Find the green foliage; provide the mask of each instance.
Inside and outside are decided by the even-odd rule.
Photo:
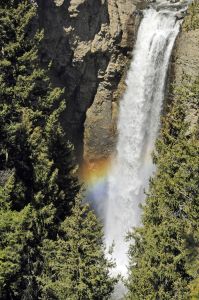
[[[44,240],[43,244],[43,248],[45,260],[45,269],[46,273],[41,277],[41,280],[43,287],[42,299],[58,299],[62,300],[69,299],[73,300],[96,299],[109,299],[111,293],[116,280],[109,276],[109,269],[114,265],[105,258],[104,252],[102,228],[93,212],[89,209],[88,205],[82,205],[78,200],[72,211],[72,215],[66,218],[64,222],[62,223],[60,235],[56,241]]]
[[[48,71],[41,68],[39,54],[43,33],[38,31],[37,8],[33,2],[28,0],[18,1],[0,1],[0,130],[1,134],[0,145],[0,286],[0,299],[4,300],[73,299],[108,299],[113,289],[115,279],[109,278],[109,268],[113,266],[104,256],[102,229],[92,211],[86,206],[74,201],[79,191],[79,185],[76,176],[77,169],[73,154],[73,147],[67,140],[59,120],[65,109],[65,103],[62,90],[53,87],[48,76]]]
[[[157,143],[156,152],[153,156],[157,166],[157,171],[155,176],[151,181],[150,190],[144,207],[143,220],[143,226],[135,229],[133,233],[129,235],[129,239],[133,238],[135,242],[131,246],[129,255],[131,261],[129,277],[127,284],[129,290],[127,298],[132,300],[149,299],[153,300],[190,299],[190,287],[193,295],[195,295],[199,268],[196,263],[199,257],[199,226],[198,222],[199,208],[199,149],[197,115],[198,115],[199,95],[199,79],[192,83],[186,82],[181,87],[174,89],[175,98],[171,110],[163,122],[163,127],[160,138]],[[193,283],[189,285],[195,279]]]
[[[185,18],[185,20],[183,24],[183,29],[186,31],[194,30],[199,29],[199,2],[198,0],[194,0],[190,5],[188,10],[188,14]]]
[[[191,294],[190,296],[190,300],[198,300],[199,298],[199,278],[195,279],[190,285]]]
[[[61,223],[70,212],[71,207],[79,188],[77,180],[74,175],[75,165],[72,154],[73,148],[67,141],[59,120],[65,108],[62,98],[63,91],[58,88],[53,88],[46,71],[40,67],[39,52],[41,39],[43,35],[37,28],[37,19],[36,6],[27,0],[20,1],[0,2],[0,33],[1,39],[0,48],[0,129],[1,133],[0,146],[0,171],[4,176],[4,185],[0,190],[0,229],[1,233],[0,246],[0,299],[38,299],[40,295],[38,276],[42,273],[43,259],[41,249],[42,241],[47,238],[55,239]]]
[[[2,26],[1,32],[3,37],[0,58],[0,87],[1,98],[0,107],[1,114],[0,127],[2,137],[0,143],[1,170],[5,170],[10,169],[14,171],[15,180],[15,184],[13,188],[12,207],[17,210],[19,210],[29,203],[33,203],[38,207],[42,207],[49,203],[53,203],[56,208],[56,215],[57,221],[64,217],[63,211],[63,207],[68,210],[78,190],[77,182],[74,178],[74,161],[71,155],[73,150],[66,140],[64,133],[59,121],[61,115],[65,108],[65,103],[61,100],[63,91],[58,88],[53,88],[45,70],[40,67],[39,54],[38,56],[40,44],[43,34],[37,30],[37,22],[36,7],[28,0],[24,0],[7,7],[0,8],[0,15],[2,19],[8,19],[10,24],[8,29],[7,22],[1,22]],[[8,34],[3,34],[7,30],[11,37],[7,39]]]
[[[1,246],[0,251],[0,299],[38,299],[39,295],[38,282],[37,277],[40,273],[42,268],[42,258],[40,249],[41,237],[46,235],[45,227],[49,227],[49,222],[52,222],[53,209],[49,206],[39,211],[35,210],[31,205],[28,205],[19,212],[7,209],[5,210],[1,210],[0,219]]]

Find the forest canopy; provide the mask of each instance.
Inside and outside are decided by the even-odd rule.
[[[44,68],[41,62],[40,53],[42,41],[44,37],[43,29],[39,27],[37,7],[33,1],[24,0],[20,1],[0,1],[0,148],[0,283],[0,299],[4,300],[15,299],[23,300],[36,299],[108,299],[116,280],[109,277],[109,270],[113,264],[105,259],[102,228],[93,212],[79,200],[80,187],[77,176],[77,164],[74,155],[74,148],[67,139],[60,120],[67,104],[63,96],[63,90],[53,85],[50,78],[50,65]]]
[[[175,86],[173,90],[174,99],[169,112],[163,119],[163,123],[161,133],[156,145],[156,150],[154,154],[154,161],[157,167],[156,175],[151,181],[149,193],[147,197],[146,203],[143,208],[142,227],[136,229],[128,238],[135,240],[129,251],[131,264],[129,269],[130,275],[127,285],[129,289],[128,298],[133,300],[148,299],[198,299],[199,291],[198,279],[199,263],[199,224],[198,220],[199,212],[199,138],[198,140],[199,129],[197,121],[199,102],[199,79],[193,80],[185,76],[181,86]]]

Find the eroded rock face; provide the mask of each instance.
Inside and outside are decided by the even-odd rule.
[[[80,158],[84,153],[84,159],[88,161],[107,157],[113,151],[116,140],[116,122],[117,118],[118,102],[125,88],[124,81],[135,39],[140,17],[133,13],[137,6],[141,6],[143,1],[128,0],[38,0],[40,15],[40,22],[45,32],[45,40],[42,55],[42,61],[47,64],[51,61],[51,74],[55,84],[65,88],[65,97],[67,101],[67,108],[63,118],[63,123],[69,137],[75,145]]]
[[[84,156],[85,160],[93,160],[105,158],[111,154],[115,148],[117,133],[116,129],[118,108],[118,103],[125,89],[125,85],[124,81],[134,43],[136,37],[136,33],[139,22],[139,18],[134,16],[133,13],[136,9],[135,2],[127,0],[128,1],[120,0],[108,1],[108,7],[109,23],[107,24],[107,28],[109,35],[109,39],[103,39],[103,45],[109,44],[107,48],[110,52],[110,59],[104,73],[100,75],[102,80],[100,82],[94,98],[93,104],[88,110],[86,116],[84,136]]]
[[[199,77],[199,25],[195,25],[199,23],[199,16],[194,14],[194,10],[190,8],[187,15],[184,20],[184,24],[182,25],[182,29],[177,39],[175,48],[173,54],[172,58],[171,71],[171,83],[180,86],[185,82],[189,82],[194,81]],[[188,133],[193,132],[198,125],[199,119],[199,113],[198,106],[196,105],[194,106],[188,106],[186,112],[186,118],[189,125]],[[175,90],[170,97],[171,101],[175,100]],[[197,17],[197,23],[195,21]],[[195,5],[199,6],[197,3]]]
[[[193,78],[199,76],[199,29],[195,29],[197,30],[192,30],[188,31],[184,30],[181,32],[177,40],[176,47],[174,53],[173,63],[174,79],[176,82],[180,84],[184,75],[185,74]]]

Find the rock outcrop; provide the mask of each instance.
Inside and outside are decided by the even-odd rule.
[[[181,31],[177,39],[175,48],[173,52],[171,67],[170,76],[170,80],[172,84],[179,86],[186,82],[195,81],[199,76],[199,1],[194,1],[190,6],[187,15],[184,20]],[[187,120],[190,125],[190,130],[193,130],[197,126],[199,119],[199,112],[197,104],[195,107],[187,107],[186,116],[187,114]],[[169,96],[171,101],[175,99],[175,92],[173,93],[171,86],[172,95]]]
[[[188,75],[192,78],[199,76],[199,29],[195,29],[197,30],[189,30],[191,31],[182,30],[182,31],[179,36],[176,43],[176,46],[173,57],[173,70],[174,80],[175,80],[177,84],[181,82],[184,74]]]
[[[65,96],[67,103],[67,108],[62,120],[68,136],[76,146],[79,157],[82,157],[84,152],[84,159],[88,161],[107,157],[113,151],[116,139],[116,125],[118,106],[118,102],[125,88],[124,78],[128,67],[136,35],[137,27],[140,20],[140,15],[134,13],[136,8],[141,8],[144,1],[128,0],[37,0],[39,8],[39,18],[41,27],[44,28],[45,38],[42,54],[42,59],[43,63],[47,64],[51,61],[51,75],[55,84],[65,88]]]

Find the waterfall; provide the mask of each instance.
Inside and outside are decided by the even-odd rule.
[[[160,117],[163,104],[166,78],[171,52],[180,27],[180,23],[175,16],[176,12],[170,9],[161,9],[157,12],[153,7],[145,10],[138,32],[137,40],[133,54],[133,58],[127,78],[127,90],[120,104],[120,110],[118,124],[118,138],[116,158],[113,162],[112,168],[108,177],[108,192],[105,213],[105,239],[108,246],[114,243],[113,257],[116,262],[116,273],[120,273],[125,276],[127,272],[128,258],[128,244],[125,240],[125,236],[131,228],[140,224],[140,210],[139,206],[144,200],[149,181],[155,169],[153,164],[151,155],[160,126]]]

